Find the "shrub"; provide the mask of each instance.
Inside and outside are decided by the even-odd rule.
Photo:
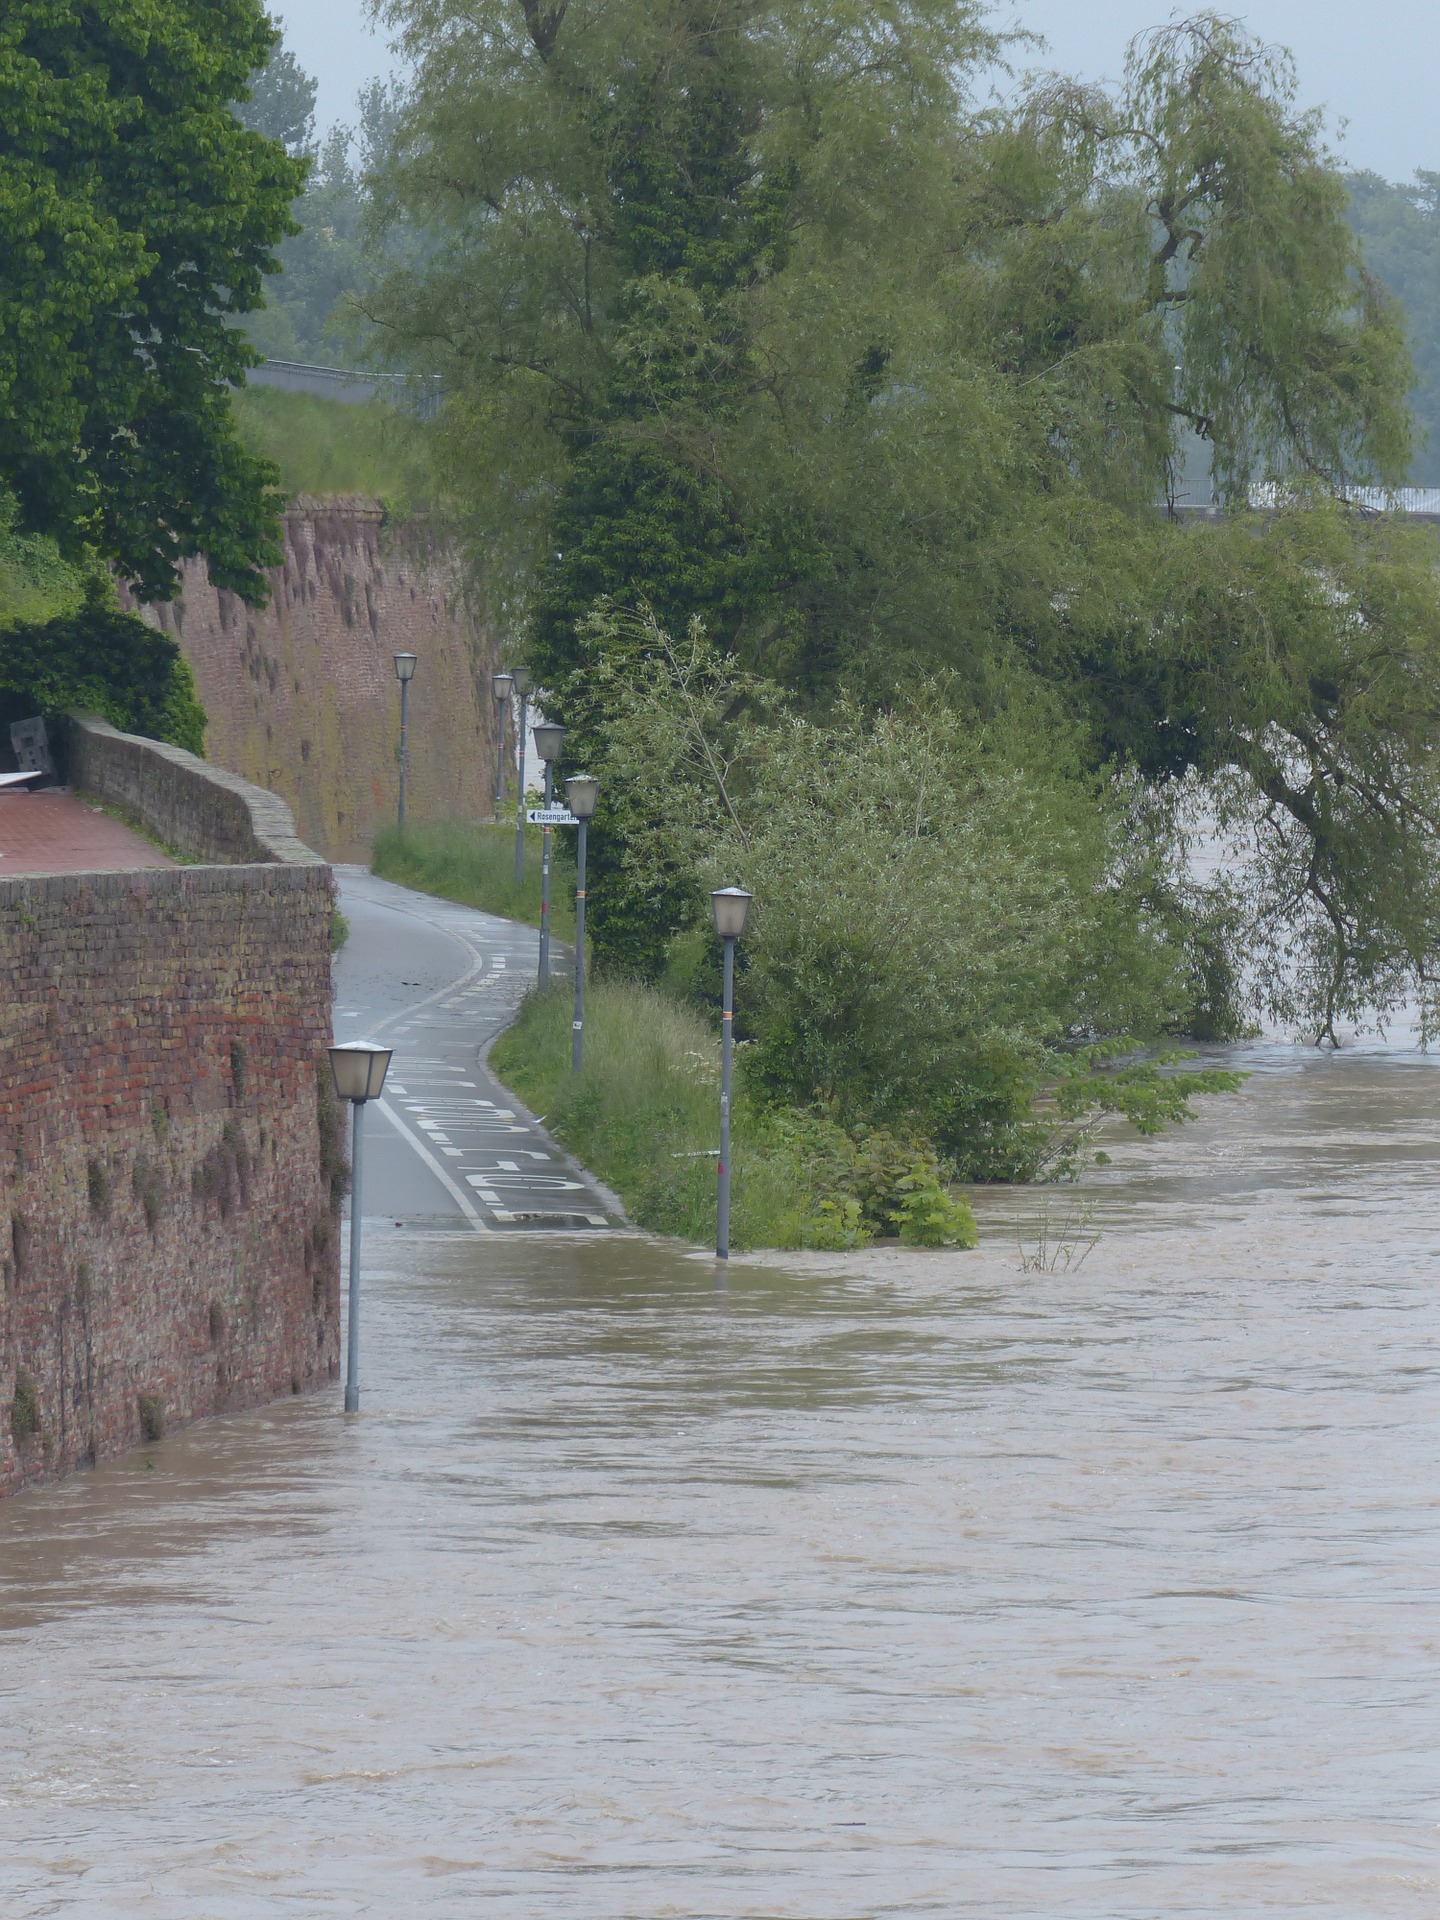
[[[52,619],[0,627],[0,722],[41,714],[52,718],[71,710],[92,711],[120,729],[203,753],[206,718],[196,696],[193,677],[176,644],[135,616],[107,603],[98,586],[81,609]]]
[[[712,1022],[662,992],[632,983],[600,982],[588,994],[584,1070],[578,1078],[570,1072],[570,1005],[568,985],[528,997],[515,1024],[495,1042],[490,1063],[520,1098],[545,1115],[551,1131],[621,1196],[638,1225],[703,1243],[714,1239],[719,1052]],[[756,1104],[747,1085],[749,1049],[739,1048],[736,1059],[732,1136],[732,1245],[843,1250],[895,1235],[918,1245],[972,1246],[976,1238],[969,1208],[946,1192],[947,1168],[924,1143],[879,1130],[849,1134],[831,1114]]]

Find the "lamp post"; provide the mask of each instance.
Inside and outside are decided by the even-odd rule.
[[[517,737],[518,780],[514,877],[517,890],[522,883],[525,815],[525,777],[528,697],[532,679],[526,669],[515,669],[512,673],[513,684],[520,697]]]
[[[400,721],[398,827],[403,830],[405,823],[406,786],[408,769],[407,720],[408,687],[417,666],[417,655],[407,652],[395,652],[394,665],[400,688]]]
[[[730,1124],[734,969],[735,942],[743,933],[752,896],[742,888],[732,887],[711,892],[714,932],[724,943],[722,1022],[721,1105],[720,1143],[718,1166],[716,1256],[725,1261],[729,1253],[730,1174]]]
[[[572,1029],[572,1073],[578,1074],[582,1068],[584,1013],[584,934],[586,891],[586,863],[588,822],[595,812],[598,796],[598,779],[585,775],[575,775],[566,780],[566,794],[570,810],[578,822],[577,841],[577,879],[575,901],[574,971],[574,995]]]
[[[346,1414],[358,1411],[359,1308],[363,1110],[367,1101],[380,1097],[393,1050],[359,1043],[345,1043],[328,1049],[336,1095],[352,1104],[352,1160],[347,1338],[347,1364],[344,1406]]]
[[[538,979],[541,988],[549,982],[549,893],[552,829],[548,823],[542,826],[542,887]],[[537,751],[545,766],[544,804],[547,809],[552,803],[553,787],[553,766],[562,749],[565,729],[559,725],[543,723],[532,729]]]
[[[492,675],[492,695],[497,711],[497,765],[495,803],[497,823],[503,806],[504,768],[504,749],[506,725],[514,684],[514,675],[506,671],[501,671]]]

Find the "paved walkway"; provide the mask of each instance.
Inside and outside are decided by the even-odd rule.
[[[525,1230],[611,1232],[624,1223],[618,1205],[491,1076],[480,1060],[483,1049],[509,1022],[535,976],[539,934],[523,925],[406,889],[355,866],[335,866],[341,905],[351,933],[336,962],[336,1040],[370,1039],[395,1048],[384,1098],[368,1109],[362,1202],[367,1226],[511,1233]],[[569,950],[552,948],[558,971],[569,973]]]
[[[103,811],[88,804],[69,791],[52,789],[36,793],[18,791],[0,792],[0,879],[66,873],[168,868],[176,864],[149,841]]]

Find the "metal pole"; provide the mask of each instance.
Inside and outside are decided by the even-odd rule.
[[[517,888],[521,885],[523,877],[523,840],[525,820],[525,788],[526,728],[528,695],[522,691],[520,696],[519,727],[517,746],[518,768],[518,789],[516,823],[515,860],[514,878]]]
[[[405,823],[405,812],[407,765],[407,710],[408,682],[402,679],[400,683],[400,709],[399,781],[398,826],[403,831]]]
[[[718,1170],[716,1255],[718,1259],[727,1260],[729,1252],[730,1175],[730,1125],[734,963],[735,938],[727,936],[724,940],[724,972],[723,976],[720,1138]]]
[[[498,722],[497,757],[497,769],[495,802],[496,820],[499,821],[503,807],[504,771],[504,751],[507,719],[510,702],[508,696],[504,702],[496,702]]]
[[[584,943],[586,889],[587,819],[580,818],[577,839],[577,883],[575,899],[574,976],[574,1006],[572,1024],[572,1073],[579,1074],[582,1066],[584,1015],[584,980],[585,966]]]
[[[362,1157],[364,1101],[353,1101],[352,1106],[352,1174],[350,1216],[349,1279],[347,1339],[347,1368],[344,1405],[346,1413],[359,1412],[359,1388],[358,1384]]]
[[[542,893],[540,926],[538,979],[541,988],[548,984],[549,974],[549,896],[552,828],[547,824],[542,827]],[[544,806],[551,806],[553,789],[553,762],[545,761]]]

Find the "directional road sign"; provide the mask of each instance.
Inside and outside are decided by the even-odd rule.
[[[529,823],[545,826],[574,826],[579,824],[578,819],[567,808],[560,806],[534,807],[526,809],[526,818]]]

